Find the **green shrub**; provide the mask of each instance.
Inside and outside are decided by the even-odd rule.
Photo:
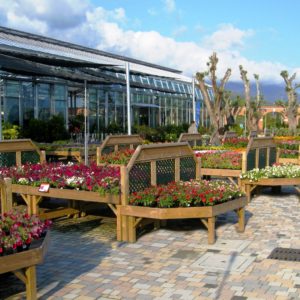
[[[31,119],[28,125],[23,127],[21,133],[22,137],[29,138],[37,142],[41,142],[52,143],[53,141],[69,139],[69,134],[66,129],[64,119],[59,115],[53,116],[48,120],[43,120]]]
[[[13,125],[7,122],[4,122],[2,126],[2,131],[3,139],[7,140],[10,139],[17,139],[19,137],[20,131],[20,127],[16,125]]]

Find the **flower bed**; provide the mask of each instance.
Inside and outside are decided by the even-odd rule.
[[[115,152],[110,152],[112,153],[102,155],[99,159],[99,163],[104,164],[115,164],[126,165],[129,161],[133,154],[135,150],[133,149],[125,149]]]
[[[254,169],[245,173],[241,174],[241,179],[248,180],[252,182],[258,181],[259,179],[280,178],[300,178],[300,166],[291,164],[285,164],[281,165],[275,165],[267,167],[263,169]]]
[[[193,180],[188,182],[173,182],[168,184],[155,187],[151,187],[139,192],[136,192],[130,195],[129,200],[129,205],[167,208],[176,207],[211,206],[229,201],[242,196],[241,191],[236,186],[224,181],[205,181]]]
[[[248,138],[240,137],[236,138],[226,138],[222,144],[224,148],[231,149],[246,148],[247,146],[249,141]]]
[[[274,139],[277,145],[280,150],[279,154],[279,158],[298,159],[299,155],[299,151],[300,139],[297,137],[288,137],[280,138],[278,137]]]
[[[229,151],[207,151],[205,152],[200,152],[196,153],[196,156],[201,158],[201,168],[223,169],[227,169],[240,170],[242,167],[242,154],[241,152]]]
[[[58,163],[51,163],[47,164],[27,164],[20,167],[9,167],[11,168],[4,167],[0,168],[0,174],[1,178],[10,177],[13,184],[27,185],[36,187],[43,183],[49,183],[51,187],[62,189],[71,189],[91,191],[98,192],[102,195],[106,193],[117,194],[119,193],[120,170],[116,167],[101,167],[92,162],[90,166],[86,166],[82,164],[76,164],[70,163],[66,164]]]
[[[49,228],[52,222],[47,220],[42,221],[35,215],[30,215],[25,212],[11,211],[12,212],[4,213],[0,218],[0,255],[6,255],[11,254],[29,249],[30,245],[33,240],[37,240],[45,236],[46,232]]]

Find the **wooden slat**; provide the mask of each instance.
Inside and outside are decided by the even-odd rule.
[[[246,205],[246,198],[242,197],[237,199],[220,204],[212,206],[198,207],[191,207],[169,208],[156,208],[136,206],[120,206],[120,213],[123,215],[154,219],[170,219],[193,218],[207,218],[212,217],[225,212],[237,209]]]
[[[206,175],[214,176],[227,177],[239,177],[242,172],[241,170],[223,169],[219,169],[205,168],[201,168],[201,176]]]
[[[12,193],[18,193],[28,195],[32,195],[44,197],[58,198],[63,199],[68,199],[84,201],[104,203],[118,204],[120,203],[120,199],[119,195],[113,195],[107,194],[101,197],[98,192],[87,191],[77,190],[72,190],[62,189],[50,188],[48,193],[42,193],[37,190],[40,188],[36,187],[28,186],[24,185],[12,184]]]
[[[199,133],[181,133],[181,135],[179,137],[178,142],[182,142],[195,141],[202,141],[202,135]]]

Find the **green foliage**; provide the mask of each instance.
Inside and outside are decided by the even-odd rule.
[[[82,114],[78,114],[80,115],[73,116],[69,118],[69,132],[72,133],[80,133],[84,131],[84,115]]]
[[[239,124],[235,124],[231,126],[230,127],[230,131],[232,131],[236,132],[238,136],[242,136],[244,132],[244,130]]]
[[[17,139],[19,137],[20,131],[20,127],[16,125],[13,125],[7,122],[4,122],[2,126],[2,131],[3,139],[7,140],[10,139]]]
[[[69,139],[69,135],[66,129],[63,117],[56,115],[58,116],[53,116],[48,120],[43,120],[31,119],[28,125],[23,127],[21,133],[22,137],[29,138],[37,142],[42,142],[51,143],[57,140],[64,140]]]
[[[180,125],[170,125],[162,126],[155,128],[151,128],[145,125],[138,126],[134,126],[133,131],[133,132],[138,134],[145,140],[152,142],[178,141],[177,140],[182,132],[187,132],[188,130],[188,124],[184,124]]]

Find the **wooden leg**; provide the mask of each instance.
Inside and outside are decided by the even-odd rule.
[[[26,280],[26,290],[27,300],[35,300],[37,299],[36,284],[36,270],[35,266],[31,266],[27,268],[26,268],[25,272]]]
[[[154,220],[154,230],[158,230],[159,229],[161,224],[160,220]]]
[[[240,208],[237,210],[238,218],[238,226],[237,231],[240,232],[244,232],[245,228],[245,208],[243,207],[244,208]]]
[[[245,191],[246,195],[247,203],[250,203],[251,199],[251,185],[247,184],[245,184]]]
[[[122,241],[122,225],[121,218],[120,205],[117,205],[117,211],[116,215],[117,223],[117,239],[118,241]]]
[[[130,216],[126,217],[128,218],[128,223],[127,221],[128,227],[128,241],[132,243],[132,242],[136,242],[136,232],[135,219],[137,218]]]
[[[122,215],[121,218],[121,227],[122,241],[124,241],[128,242],[128,217]]]
[[[210,217],[212,218],[208,218],[207,222],[208,236],[208,244],[214,244],[215,242],[215,217]]]

